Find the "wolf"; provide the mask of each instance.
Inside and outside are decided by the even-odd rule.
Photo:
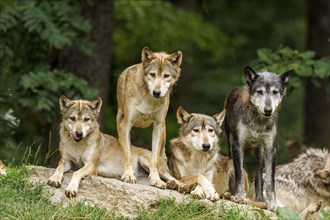
[[[0,159],[0,175],[6,175],[7,174],[7,170],[5,165]]]
[[[74,172],[71,180],[65,191],[66,196],[72,197],[77,196],[79,184],[82,178],[93,174],[107,177],[120,179],[124,171],[124,160],[125,154],[119,143],[118,139],[109,135],[100,132],[97,120],[99,115],[103,100],[99,97],[92,101],[82,100],[71,100],[62,95],[59,100],[60,108],[62,116],[62,122],[60,125],[60,135],[59,152],[61,157],[55,172],[48,180],[48,184],[52,186],[59,187],[61,183],[64,173],[70,170],[73,162],[79,169]],[[144,170],[149,172],[151,165],[151,151],[133,146],[130,146],[131,150],[131,154],[133,161],[132,165],[133,169],[136,173],[140,173]],[[170,173],[166,162],[163,158],[159,158],[158,166],[161,177],[166,181],[172,180],[180,185]]]
[[[201,198],[205,198],[214,201],[219,199],[219,195],[213,185],[213,179],[216,178],[216,167],[219,157],[218,135],[221,133],[221,125],[225,116],[225,110],[217,114],[212,117],[207,115],[194,113],[190,114],[184,110],[184,109],[181,105],[177,111],[177,120],[179,125],[181,126],[179,132],[179,137],[171,140],[170,145],[172,156],[171,162],[174,177],[181,180],[186,184],[190,185],[191,184],[196,183],[197,185],[191,194]]]
[[[176,179],[183,181],[184,185],[183,189],[189,192],[197,198],[205,198],[214,201],[219,200],[219,195],[231,200],[235,183],[233,161],[229,158],[224,156],[219,153],[220,149],[218,142],[218,137],[222,131],[221,127],[225,116],[225,110],[211,117],[207,115],[196,113],[187,113],[181,105],[177,111],[177,121],[180,126],[179,133],[179,137],[171,140],[171,147],[172,157],[170,161],[172,166],[173,174]],[[248,199],[247,204],[261,208],[265,208],[264,204],[260,204]],[[248,191],[248,176],[244,169],[244,182],[245,190]],[[168,181],[168,188],[171,188],[171,181]],[[174,186],[177,183],[173,182]]]
[[[262,191],[264,182],[265,182],[268,209],[274,209],[278,204],[276,200],[274,182],[276,158],[276,149],[274,145],[277,129],[277,120],[281,102],[286,90],[286,86],[289,78],[293,73],[292,69],[280,75],[270,72],[264,71],[256,73],[251,67],[247,66],[244,71],[245,77],[247,84],[233,90],[228,96],[225,102],[226,115],[224,125],[230,152],[234,163],[235,179],[235,195],[238,200],[246,201],[246,194],[244,190],[243,167],[244,149],[250,147],[255,148],[257,161],[257,170],[255,186],[256,190],[256,200],[259,202],[265,202]],[[265,168],[265,181],[261,176]]]
[[[298,156],[298,157],[288,164],[280,165],[276,167],[275,182],[276,196],[281,205],[288,207],[300,213],[305,213],[309,210],[307,213],[313,213],[309,207],[314,206],[319,203],[321,209],[330,209],[330,152],[325,149],[315,149],[311,148]],[[316,218],[320,217],[319,212],[312,216]],[[315,213],[318,209],[314,209]]]
[[[166,160],[165,150],[166,128],[165,120],[170,102],[170,94],[173,86],[180,76],[182,59],[182,52],[178,51],[171,54],[167,54],[163,52],[153,52],[146,46],[142,51],[142,62],[138,64],[129,67],[122,72],[118,79],[117,86],[117,92],[118,110],[116,119],[118,136],[120,144],[124,152],[124,156],[125,171],[120,180],[131,183],[135,183],[136,179],[132,167],[133,160],[130,145],[131,145],[130,132],[133,126],[144,128],[153,125],[152,140],[152,159],[150,169],[150,184],[159,188],[165,188],[166,184],[160,179],[158,169],[160,156]]]

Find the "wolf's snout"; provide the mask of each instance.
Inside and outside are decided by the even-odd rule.
[[[161,94],[161,91],[153,90],[153,96],[157,98],[159,98]]]
[[[271,116],[272,112],[272,108],[270,107],[265,107],[264,110],[265,116]]]
[[[72,135],[74,140],[77,141],[81,140],[83,137],[83,132],[79,131],[77,131],[72,134],[74,135]]]
[[[208,143],[203,143],[202,145],[203,151],[208,151],[210,148],[210,144]]]

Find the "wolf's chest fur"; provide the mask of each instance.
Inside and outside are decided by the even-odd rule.
[[[204,152],[190,149],[190,147],[185,145],[177,139],[178,140],[172,141],[172,150],[174,159],[181,165],[180,168],[180,172],[181,176],[190,176],[203,175],[208,172],[214,169],[216,163],[218,158],[218,154],[217,150],[212,150],[208,152]]]

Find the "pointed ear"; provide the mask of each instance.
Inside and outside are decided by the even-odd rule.
[[[62,95],[59,100],[59,103],[61,112],[64,112],[73,105],[73,104],[70,99],[69,99],[63,95]]]
[[[246,81],[248,85],[250,85],[256,80],[258,76],[256,72],[249,66],[247,66],[246,68],[245,66],[244,72]]]
[[[182,125],[183,124],[188,122],[191,116],[188,112],[187,113],[181,105],[177,110],[176,117],[177,115],[177,120],[178,124]]]
[[[91,101],[89,105],[91,109],[92,109],[94,113],[99,114],[101,109],[102,103],[102,99],[99,97],[98,96],[95,100]]]
[[[144,66],[148,65],[151,61],[151,60],[155,58],[154,54],[148,47],[144,47],[142,50],[142,52],[141,56],[142,62]]]
[[[216,121],[219,128],[221,128],[222,125],[225,118],[226,112],[225,108],[224,110],[219,113],[214,115],[213,117]]]
[[[286,72],[284,72],[284,73],[280,75],[281,80],[283,84],[286,84],[291,76],[292,74],[293,76],[294,70],[290,70]]]
[[[181,66],[183,55],[181,51],[178,51],[174,53],[170,55],[171,56],[167,58],[172,64],[172,65],[176,66],[175,65],[179,67]]]

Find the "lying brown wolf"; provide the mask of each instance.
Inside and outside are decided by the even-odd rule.
[[[285,206],[301,213],[301,218],[307,220],[308,214],[316,212],[321,208],[330,208],[330,152],[326,150],[316,149],[311,148],[299,156],[292,162],[284,165],[280,165],[276,167],[275,182],[275,187],[276,197],[281,206]],[[318,218],[319,212],[312,216]],[[255,190],[252,187],[252,192]]]
[[[228,199],[233,200],[233,196],[235,187],[235,181],[233,160],[219,154],[220,148],[218,142],[218,136],[221,132],[221,126],[225,116],[225,110],[217,114],[212,117],[207,115],[194,113],[189,114],[180,106],[177,111],[177,119],[180,126],[179,137],[171,140],[171,147],[172,157],[171,161],[174,176],[186,184],[183,189],[188,190],[188,186],[192,189],[191,194],[199,198],[206,198],[213,201],[218,200],[220,195]],[[261,208],[266,208],[265,204],[259,203],[248,199],[246,204]],[[248,178],[247,173],[243,169],[245,190],[248,191]],[[168,181],[168,187],[171,188],[171,182],[176,186],[174,181]]]
[[[48,184],[59,188],[61,184],[63,173],[69,171],[71,167],[71,163],[75,163],[80,169],[74,173],[70,182],[66,189],[65,193],[68,197],[72,197],[76,196],[81,179],[89,175],[95,174],[106,177],[119,178],[124,174],[124,154],[123,150],[120,146],[118,139],[100,132],[97,120],[102,104],[101,97],[92,101],[80,100],[70,100],[62,95],[59,100],[62,117],[62,122],[60,126],[60,143],[59,150],[61,158],[54,174],[48,179]],[[151,152],[145,149],[130,146],[133,160],[132,168],[137,173],[139,165],[148,172],[151,165]],[[166,181],[171,180],[176,182],[175,178],[170,175],[166,162],[161,158],[159,158],[158,166],[161,177]]]
[[[125,170],[121,178],[124,182],[135,183],[136,181],[132,164],[133,160],[131,152],[131,147],[130,132],[133,126],[144,128],[153,125],[152,140],[152,157],[150,169],[150,185],[165,189],[166,184],[160,179],[158,169],[159,165],[159,157],[161,156],[166,160],[165,150],[166,130],[165,120],[170,102],[170,95],[172,87],[178,79],[181,71],[180,67],[182,60],[182,52],[178,51],[170,55],[162,52],[158,53],[152,51],[146,47],[142,49],[142,63],[131,66],[124,70],[118,79],[117,88],[117,98],[118,102],[117,123],[118,138],[124,153],[124,158]]]

